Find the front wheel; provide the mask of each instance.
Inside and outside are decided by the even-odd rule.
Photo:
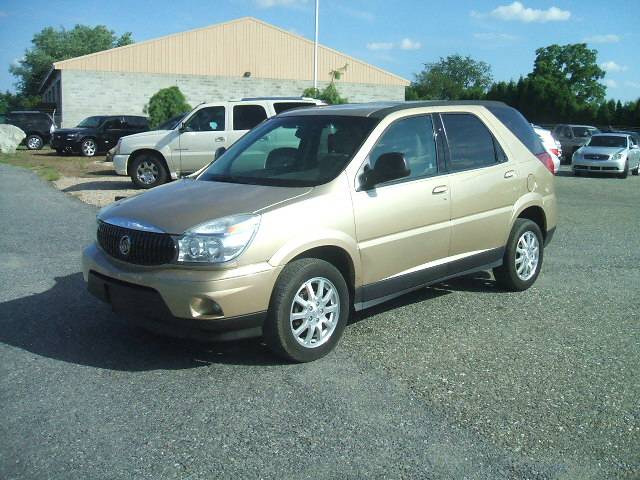
[[[97,152],[97,145],[94,139],[89,138],[82,141],[81,146],[81,152],[82,156],[87,157],[94,157]]]
[[[31,150],[39,150],[43,148],[44,142],[41,136],[40,136],[36,134],[31,134],[27,137],[26,144],[28,149]]]
[[[265,343],[278,355],[294,362],[309,362],[327,355],[337,344],[347,323],[350,311],[349,292],[343,276],[332,264],[320,259],[308,258],[294,261],[286,266],[281,273],[273,291],[267,319],[264,328]]]
[[[132,182],[139,188],[149,189],[167,182],[168,174],[163,164],[157,156],[148,154],[141,154],[135,158],[130,168]]]
[[[628,160],[627,162],[623,171],[623,172],[618,175],[618,178],[622,179],[626,179],[628,177],[629,169],[629,165]]]
[[[519,218],[515,222],[505,249],[502,265],[493,270],[496,281],[502,288],[512,291],[523,291],[531,287],[538,277],[543,260],[544,241],[542,233],[538,225],[531,220]]]

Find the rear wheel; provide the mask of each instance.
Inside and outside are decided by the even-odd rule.
[[[297,362],[309,362],[327,355],[337,344],[347,323],[350,310],[349,293],[346,283],[342,275],[332,264],[320,259],[309,258],[294,261],[285,267],[279,277],[273,292],[267,320],[264,329],[264,340],[276,354],[289,360]]]
[[[493,270],[496,281],[499,285],[507,290],[516,291],[522,291],[531,287],[538,277],[543,260],[543,235],[538,225],[531,220],[519,218],[515,223],[508,240],[503,259],[503,264]]]
[[[97,145],[94,139],[90,138],[82,140],[81,147],[80,149],[82,156],[89,157],[94,157],[97,152]]]
[[[138,188],[148,189],[162,184],[166,182],[168,177],[168,173],[162,161],[155,155],[145,153],[137,156],[131,166],[130,175],[133,182]]]
[[[43,147],[44,143],[44,142],[41,136],[36,134],[31,134],[27,137],[26,144],[28,149],[31,150],[39,150]]]

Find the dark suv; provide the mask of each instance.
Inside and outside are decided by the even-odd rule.
[[[105,152],[115,146],[120,138],[129,135],[149,130],[148,118],[140,116],[128,116],[118,115],[116,116],[93,116],[85,118],[77,127],[56,130],[51,139],[51,146],[60,154],[67,152],[78,152],[84,156],[91,157],[100,152]]]
[[[33,150],[41,149],[44,145],[50,141],[51,135],[55,129],[55,124],[53,119],[48,113],[37,111],[15,111],[7,113],[5,122],[21,129],[25,132],[26,136],[25,142],[28,149]]]

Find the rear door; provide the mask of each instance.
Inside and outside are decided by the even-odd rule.
[[[231,127],[228,133],[228,146],[230,146],[250,130],[268,118],[267,105],[259,103],[251,104],[241,103],[243,104],[232,104],[231,109]]]
[[[98,142],[98,149],[101,151],[107,151],[115,146],[117,142],[125,133],[125,128],[126,126],[123,117],[108,117],[99,129]]]
[[[519,178],[515,164],[508,159],[502,148],[481,118],[472,113],[442,113],[441,117],[448,145],[447,167],[450,174],[449,178],[451,195],[451,246],[450,255],[456,259],[455,263],[451,262],[451,275],[496,261],[502,258],[504,244],[507,237],[513,206],[520,194],[520,184],[523,180]]]

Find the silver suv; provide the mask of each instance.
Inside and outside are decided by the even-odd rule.
[[[250,130],[266,119],[290,109],[325,104],[318,100],[300,97],[266,97],[264,98],[246,98],[235,101],[208,103],[200,104],[190,112],[172,122],[163,124],[159,129],[138,134],[130,135],[121,139],[111,154],[117,174],[129,176],[137,187],[148,189],[164,183],[169,180],[195,172],[213,160],[215,152],[227,148]]]

